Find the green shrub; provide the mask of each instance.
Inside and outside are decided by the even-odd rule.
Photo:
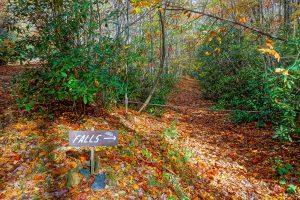
[[[155,79],[156,73],[150,73],[142,67],[146,66],[145,42],[142,38],[138,38],[137,41],[133,40],[133,46],[137,46],[134,51],[129,51],[124,39],[121,36],[116,38],[110,34],[109,30],[103,31],[100,27],[113,27],[120,16],[120,12],[118,9],[107,12],[105,16],[99,16],[96,4],[101,7],[104,2],[97,0],[75,0],[57,1],[50,5],[48,0],[37,1],[11,1],[10,9],[17,21],[28,21],[27,27],[20,27],[18,32],[23,33],[17,42],[16,51],[20,54],[19,58],[21,61],[37,58],[41,60],[42,66],[36,69],[27,71],[16,79],[14,93],[20,106],[28,110],[35,108],[43,108],[55,102],[62,103],[67,103],[84,109],[85,104],[99,103],[105,106],[111,105],[121,101],[124,97],[125,92],[128,92],[129,99],[143,101],[149,93]],[[169,83],[170,78],[165,78],[154,95],[152,102],[164,102],[166,94],[170,90]],[[29,29],[38,32],[38,34],[30,34]],[[129,73],[126,75],[126,65]]]
[[[3,30],[1,32],[1,27],[0,30],[0,66],[2,65],[6,65],[8,62],[15,61],[15,53],[16,55],[15,48],[15,44],[13,38],[7,31]]]
[[[271,106],[267,103],[268,98],[264,80],[266,79],[264,70],[262,57],[257,50],[257,46],[254,45],[252,41],[244,36],[241,31],[232,27],[227,27],[225,31],[225,28],[220,28],[210,33],[210,36],[207,40],[198,50],[198,57],[200,66],[199,71],[199,78],[203,95],[206,98],[217,102],[216,108],[221,108],[236,110],[241,110],[245,112],[236,112],[233,118],[236,122],[252,121],[264,118],[269,118]],[[264,111],[262,112],[247,112],[248,111]]]
[[[288,67],[284,68],[277,68],[274,72],[269,74],[270,99],[272,99],[272,105],[276,111],[275,116],[277,119],[277,125],[274,136],[276,138],[292,141],[292,135],[295,134],[300,135],[300,92],[299,88],[300,82],[300,70],[299,68],[300,60],[296,60],[294,64]]]
[[[263,56],[258,50],[262,45],[259,40],[255,41],[249,36],[246,37],[241,31],[233,27],[221,27],[211,32],[206,41],[199,49],[198,55],[199,61],[199,78],[202,89],[203,96],[216,102],[215,109],[228,109],[237,110],[230,118],[235,122],[240,123],[245,122],[258,121],[258,126],[263,126],[265,121],[271,121],[276,123],[274,138],[292,141],[292,134],[299,134],[299,111],[300,99],[299,82],[300,78],[299,63],[299,58],[295,61],[289,59],[285,59],[280,63],[290,67],[281,67],[272,57],[267,55]],[[294,40],[293,42],[283,43],[278,42],[277,47],[279,52],[284,53],[290,57],[294,56],[300,40]]]

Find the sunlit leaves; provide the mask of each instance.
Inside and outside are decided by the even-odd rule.
[[[266,53],[272,56],[279,62],[281,57],[280,57],[279,53],[272,49],[264,48],[260,48],[262,49],[257,49],[260,51],[264,53]]]
[[[143,8],[145,8],[149,9],[154,6],[158,5],[161,1],[162,0],[132,0],[131,3],[132,4],[134,8],[132,12],[130,13],[135,14],[141,13]]]
[[[277,73],[279,73],[283,75],[287,75],[285,76],[289,75],[289,73],[287,69],[280,68],[276,68],[275,71]]]
[[[241,17],[239,20],[240,23],[246,23],[246,17]]]
[[[275,50],[274,51],[273,43],[270,39],[266,39],[266,44],[267,48],[263,48],[257,49],[260,51],[264,53],[266,53],[272,56],[279,62],[280,62],[281,57],[279,53]]]

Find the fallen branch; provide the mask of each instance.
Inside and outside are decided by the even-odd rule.
[[[202,108],[201,110],[201,108],[197,108],[197,110],[201,111],[218,112],[244,112],[255,113],[259,113],[262,111],[258,111],[244,110],[232,110],[228,109],[222,110],[215,110]],[[173,106],[169,105],[155,104],[148,103],[147,105],[152,106],[162,107],[166,107],[174,110],[178,110],[183,107],[181,106]],[[145,103],[133,101],[128,101],[128,103],[135,104],[143,104]]]

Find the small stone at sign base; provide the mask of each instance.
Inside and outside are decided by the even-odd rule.
[[[89,170],[87,169],[82,168],[79,172],[81,172],[79,173],[87,179],[89,179],[91,174]]]
[[[102,174],[99,174],[96,176],[94,181],[92,185],[91,186],[92,189],[96,191],[98,191],[105,188],[105,180],[106,178],[104,173],[100,173]]]

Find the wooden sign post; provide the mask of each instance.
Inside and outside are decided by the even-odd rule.
[[[91,147],[91,174],[94,174],[95,170],[95,161],[94,156],[95,146],[114,146],[118,144],[118,131],[94,131],[93,129],[90,131],[70,131],[69,134],[69,145],[74,147],[89,146]]]

